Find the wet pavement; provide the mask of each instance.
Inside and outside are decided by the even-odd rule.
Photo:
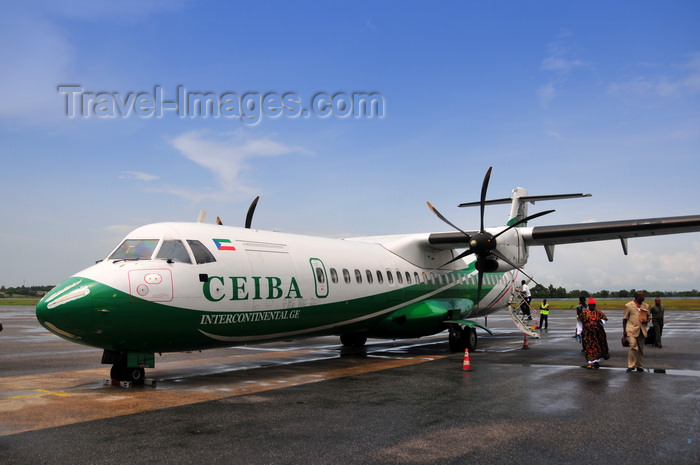
[[[700,464],[698,436],[700,413],[700,350],[695,342],[700,332],[700,312],[667,312],[663,349],[646,346],[646,372],[626,373],[626,350],[620,346],[621,312],[609,311],[608,335],[612,358],[598,370],[582,369],[584,358],[574,338],[574,311],[552,311],[549,330],[539,339],[524,339],[505,313],[490,316],[487,322],[496,332],[494,337],[479,332],[479,348],[469,355],[471,371],[463,371],[464,354],[450,354],[445,336],[406,341],[371,341],[366,350],[342,351],[335,337],[187,354],[165,354],[146,375],[157,380],[156,386],[127,389],[102,385],[109,368],[100,364],[100,351],[65,342],[37,328],[30,309],[0,307],[0,316],[6,329],[0,335],[0,461],[4,464],[186,463],[241,464],[345,464],[496,463],[500,464],[637,463]]]

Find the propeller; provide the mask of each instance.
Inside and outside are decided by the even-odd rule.
[[[428,201],[428,206],[438,218],[466,236],[469,245],[468,249],[437,268],[441,268],[472,254],[476,255],[476,266],[478,273],[477,302],[481,300],[483,277],[484,272],[494,272],[498,267],[497,259],[501,260],[515,268],[519,267],[497,250],[497,238],[511,229],[531,220],[553,212],[555,210],[548,210],[531,215],[518,221],[494,235],[485,230],[484,221],[486,198],[492,167],[489,167],[482,183],[480,202],[480,231],[471,235],[451,222],[443,215]],[[537,284],[533,278],[519,270],[526,276]]]
[[[252,220],[256,207],[260,197],[258,195],[253,201],[249,207],[246,217],[245,222],[245,229],[251,229]],[[223,225],[222,221],[218,215],[216,221],[216,225]]]
[[[245,226],[246,229],[250,229],[251,227],[253,215],[260,197],[258,196],[257,196],[250,205],[246,215]]]

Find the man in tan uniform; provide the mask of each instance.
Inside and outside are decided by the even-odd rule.
[[[623,317],[623,334],[627,339],[629,343],[627,372],[632,372],[635,368],[639,372],[643,372],[644,345],[647,334],[647,323],[651,320],[651,316],[648,304],[644,303],[645,297],[643,291],[636,291],[634,300],[626,304]]]

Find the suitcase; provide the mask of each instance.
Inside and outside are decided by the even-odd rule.
[[[655,327],[651,326],[647,329],[647,336],[645,341],[645,345],[654,345],[656,342]]]

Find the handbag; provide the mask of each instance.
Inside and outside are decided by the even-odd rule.
[[[627,335],[623,335],[621,341],[623,347],[629,347],[629,342],[626,336]]]

